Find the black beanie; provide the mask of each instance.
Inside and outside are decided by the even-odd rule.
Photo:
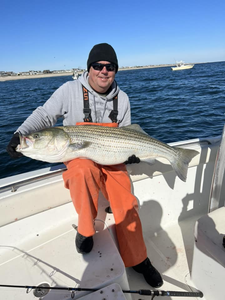
[[[87,62],[87,70],[89,71],[91,64],[95,62],[102,61],[108,61],[116,65],[116,73],[118,69],[118,62],[116,53],[112,46],[106,43],[100,43],[102,44],[98,44],[93,47],[90,52],[89,55]]]

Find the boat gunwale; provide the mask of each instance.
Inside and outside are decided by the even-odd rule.
[[[51,167],[40,169],[33,171],[22,173],[18,175],[10,176],[6,178],[0,179],[0,193],[7,192],[7,191],[16,192],[19,188],[27,185],[28,184],[36,183],[42,180],[48,179],[55,178],[63,173],[66,169],[65,164],[58,164],[58,165]],[[197,138],[188,140],[169,143],[167,144],[173,147],[185,147],[198,145],[202,148],[203,144],[210,145],[219,143],[221,139],[221,134],[220,136],[205,138]],[[133,166],[127,165],[128,169],[132,169]],[[61,176],[60,178],[59,180],[61,180]]]

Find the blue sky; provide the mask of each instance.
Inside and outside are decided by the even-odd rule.
[[[93,45],[104,42],[111,44],[116,50],[120,66],[153,65],[174,63],[180,60],[187,62],[202,62],[225,61],[225,0],[185,0],[144,0],[132,1],[114,0],[109,1],[93,0],[37,0],[1,0],[0,11],[1,26],[0,31],[0,71],[11,71],[15,72],[31,70],[85,68],[88,54]]]

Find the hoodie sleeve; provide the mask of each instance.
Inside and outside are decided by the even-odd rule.
[[[58,118],[62,117],[66,113],[67,109],[66,110],[67,102],[65,101],[67,98],[67,83],[65,83],[54,92],[51,97],[47,100],[43,106],[40,106],[36,108],[33,112],[23,123],[16,131],[21,133],[24,134],[28,134],[31,132],[35,131],[54,126],[57,121]]]
[[[119,105],[118,109],[119,115],[118,117],[119,121],[119,127],[126,126],[131,124],[131,111],[129,98],[127,94],[121,90],[120,89],[118,97],[119,99]]]

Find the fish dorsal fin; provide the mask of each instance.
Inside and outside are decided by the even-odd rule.
[[[140,126],[141,125],[136,124],[132,124],[127,126],[121,127],[121,129],[128,130],[132,130],[140,132],[145,134],[148,135]]]

